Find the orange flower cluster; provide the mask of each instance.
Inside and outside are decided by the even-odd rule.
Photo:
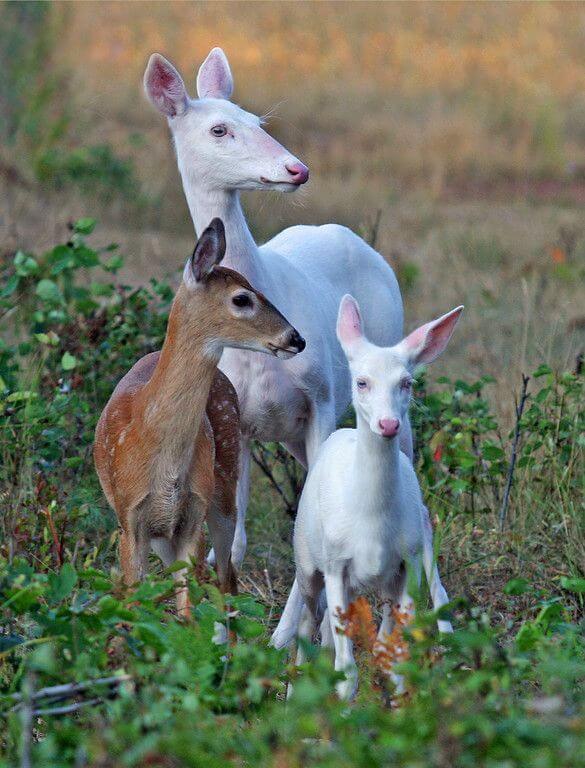
[[[350,604],[346,612],[340,612],[339,616],[344,625],[344,632],[360,649],[366,652],[374,671],[387,675],[394,665],[409,658],[408,645],[404,637],[404,628],[410,621],[410,614],[401,611],[397,608],[393,608],[394,627],[391,633],[379,639],[376,626],[370,605],[366,598],[360,597]]]

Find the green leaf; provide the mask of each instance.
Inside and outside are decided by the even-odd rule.
[[[74,231],[80,234],[84,235],[88,235],[92,233],[94,229],[96,224],[96,220],[92,218],[87,217],[79,219],[74,223],[73,227]]]
[[[63,356],[61,360],[61,365],[64,371],[69,371],[75,368],[78,362],[76,358],[68,352],[66,351]]]
[[[10,277],[5,286],[0,293],[0,298],[7,298],[13,294],[18,286],[20,281],[20,277],[16,274],[15,274]]]
[[[49,279],[41,279],[37,285],[36,289],[36,293],[42,300],[50,303],[57,304],[62,302],[62,294],[57,284]]]
[[[504,587],[505,594],[512,595],[520,595],[525,593],[530,590],[530,584],[525,578],[520,577],[509,580]]]
[[[48,579],[48,583],[49,587],[47,593],[47,599],[54,604],[60,602],[70,595],[77,582],[77,573],[71,564],[65,563],[58,574],[49,574]]]
[[[585,593],[585,578],[575,577],[576,578],[565,577],[561,577],[560,582],[562,588],[569,591],[581,594]]]

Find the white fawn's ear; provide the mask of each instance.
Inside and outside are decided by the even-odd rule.
[[[450,339],[460,315],[464,307],[461,305],[442,316],[420,327],[407,336],[400,344],[401,351],[406,355],[412,365],[424,364],[432,362],[444,351]]]
[[[171,63],[157,52],[150,57],[144,76],[144,87],[148,98],[157,109],[168,117],[174,117],[183,114],[186,110],[188,102],[188,95],[183,81],[179,73]]]
[[[223,223],[220,218],[214,218],[199,238],[192,255],[185,266],[183,277],[186,286],[192,286],[204,280],[210,273],[215,265],[223,259],[226,249],[225,231]]]
[[[341,300],[338,313],[337,326],[336,330],[338,339],[346,355],[350,356],[357,346],[364,338],[361,315],[358,303],[351,295],[345,294]]]
[[[229,99],[233,91],[233,80],[227,57],[221,48],[217,47],[212,49],[203,63],[200,68],[197,77],[197,93],[200,98],[214,98]]]

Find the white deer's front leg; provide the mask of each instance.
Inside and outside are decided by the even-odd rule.
[[[337,683],[336,688],[341,699],[350,700],[354,697],[357,690],[357,668],[353,655],[352,642],[345,632],[338,614],[347,612],[348,604],[347,591],[342,572],[331,573],[325,574],[325,585],[329,616],[332,631],[335,650],[335,670],[345,671],[346,679]]]
[[[336,426],[334,405],[331,401],[318,402],[311,403],[311,413],[307,425],[305,436],[305,451],[308,467],[309,469],[314,463],[320,447],[334,430]]]

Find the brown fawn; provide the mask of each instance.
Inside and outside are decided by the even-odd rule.
[[[120,557],[125,583],[131,585],[144,578],[151,547],[161,558],[165,566],[194,554],[202,537],[205,519],[215,551],[217,573],[222,591],[237,592],[236,574],[231,562],[231,549],[235,530],[240,428],[237,397],[229,379],[216,368],[225,346],[269,353],[286,359],[303,350],[306,343],[280,312],[236,271],[217,266],[226,252],[224,225],[217,217],[204,231],[184,269],[183,278],[172,305],[163,350],[142,357],[117,385],[98,422],[93,455],[104,494],[117,515],[120,527]],[[179,613],[188,615],[190,603],[184,583],[176,594]],[[184,573],[180,570],[175,576],[182,581]]]

